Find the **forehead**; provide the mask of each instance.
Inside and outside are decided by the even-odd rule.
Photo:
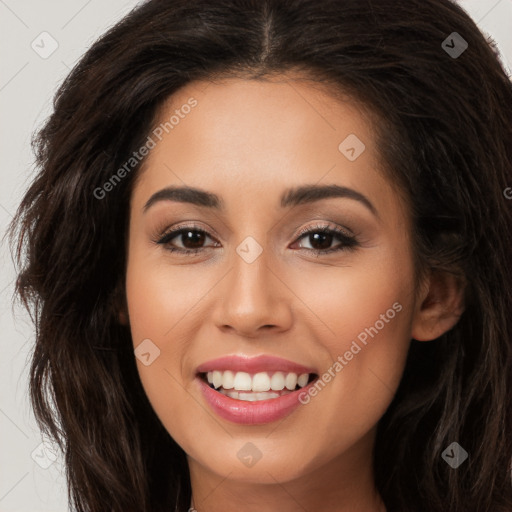
[[[228,78],[213,82],[193,82],[178,91],[161,108],[151,136],[155,143],[141,171],[134,194],[142,201],[157,190],[170,184],[195,186],[218,192],[224,197],[223,190],[231,191],[238,196],[242,193],[268,196],[269,187],[276,189],[276,199],[282,190],[293,185],[319,183],[329,184],[334,183],[363,191],[365,195],[380,196],[381,207],[385,207],[386,194],[393,194],[392,188],[380,171],[381,163],[376,151],[375,136],[371,119],[366,111],[348,97],[334,96],[324,87],[309,81],[297,80],[282,76],[264,81],[235,78]]]

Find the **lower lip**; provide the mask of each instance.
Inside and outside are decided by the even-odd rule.
[[[218,415],[224,419],[235,423],[248,425],[265,424],[273,422],[283,418],[292,413],[301,403],[298,398],[300,394],[307,391],[314,381],[302,388],[277,398],[252,402],[234,399],[227,396],[213,389],[201,378],[197,377],[203,395],[210,406]]]

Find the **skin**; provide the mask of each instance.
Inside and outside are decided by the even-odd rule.
[[[200,512],[235,511],[385,511],[373,481],[372,454],[377,423],[390,403],[401,378],[411,337],[421,341],[433,339],[454,326],[462,311],[461,291],[449,277],[431,274],[420,283],[414,282],[410,219],[393,184],[383,175],[369,119],[350,100],[341,101],[313,84],[287,75],[265,81],[231,78],[213,83],[195,82],[184,87],[164,104],[157,125],[193,96],[199,103],[152,149],[136,181],[131,198],[126,286],[127,311],[120,312],[120,321],[130,325],[135,348],[147,338],[161,351],[148,367],[137,358],[138,371],[149,400],[166,429],[188,455],[195,508]],[[226,354],[274,355],[325,371],[348,350],[358,334],[376,323],[397,301],[403,308],[315,397],[282,420],[264,425],[248,426],[234,424],[217,416],[203,399],[195,378],[197,365]],[[329,198],[291,208],[280,208],[279,199],[285,188],[307,184],[335,184],[356,190],[373,203],[378,217],[360,202],[349,198]],[[173,201],[158,201],[144,213],[144,205],[154,193],[170,185],[198,187],[221,196],[225,211]],[[355,249],[315,255],[309,249],[319,246],[307,235],[298,238],[299,228],[315,228],[319,225],[336,226],[356,234],[359,244]],[[193,224],[208,232],[199,254],[185,255],[170,252],[157,241],[165,231]],[[350,161],[337,148],[349,134],[355,134],[367,147],[355,161]],[[249,264],[235,250],[248,235],[258,241],[263,253]],[[249,441],[261,451],[261,459],[251,468],[241,463],[236,453]],[[179,234],[168,245],[194,248]],[[335,236],[323,248],[341,245]]]

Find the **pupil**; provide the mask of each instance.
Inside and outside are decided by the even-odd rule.
[[[326,233],[317,233],[310,235],[310,242],[312,246],[313,247],[319,249],[326,249],[330,248],[330,247],[332,240],[333,235]],[[315,247],[315,244],[319,239],[323,241],[323,244],[321,244],[321,247]],[[312,240],[315,240],[315,243],[313,243]],[[327,244],[324,242],[328,242]]]
[[[187,246],[186,242],[190,243],[191,242],[192,243],[192,247],[187,247],[190,248],[194,248],[201,247],[201,242],[204,242],[204,234],[196,231],[188,231],[185,233],[183,233],[186,239],[184,245]]]

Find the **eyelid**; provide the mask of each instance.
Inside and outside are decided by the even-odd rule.
[[[209,226],[193,220],[188,221],[186,220],[174,224],[167,219],[163,219],[161,223],[160,221],[151,231],[152,238],[156,238],[164,236],[168,233],[176,231],[182,229],[189,229],[194,230],[203,231],[210,235],[214,230]]]
[[[300,229],[294,238],[300,237],[311,232],[311,231],[316,229],[321,231],[324,230],[331,230],[337,232],[338,234],[346,236],[348,238],[354,238],[356,235],[350,229],[339,226],[335,224],[329,223],[323,224],[317,224],[313,226],[310,225]]]
[[[326,255],[355,249],[361,245],[358,237],[350,229],[329,223],[325,224],[317,223],[316,225],[304,227],[299,232],[294,238],[296,243],[306,236],[312,233],[319,233],[334,234],[334,236],[341,240],[341,243],[337,246],[327,249],[316,249],[302,248],[318,256]]]
[[[162,240],[168,236],[177,237],[182,231],[196,231],[204,234],[208,237],[215,240],[217,238],[211,234],[210,229],[197,224],[193,220],[189,223],[180,223],[175,226],[171,228],[167,228],[163,230],[157,230],[157,234],[152,238],[155,243],[164,243],[160,240]]]
[[[202,226],[191,220],[189,224],[186,220],[184,223],[179,223],[171,228],[167,227],[165,228],[155,228],[155,235],[151,238],[161,238],[170,233],[174,234],[183,229],[196,230],[204,233],[212,238],[217,238],[210,233],[211,228]],[[336,224],[334,224],[328,221],[324,224],[320,224],[317,220],[317,224],[304,227],[297,231],[293,238],[296,238],[309,233],[313,229],[325,230],[330,229],[344,235],[348,238],[357,236],[353,231],[346,227],[342,227]],[[167,226],[167,223],[163,225]]]
[[[294,235],[292,245],[298,242],[306,236],[312,233],[325,233],[337,236],[342,242],[333,248],[323,249],[312,249],[303,247],[299,248],[319,256],[354,249],[361,244],[355,234],[349,229],[328,223],[321,223],[317,220],[317,224],[304,227],[300,229],[298,233]],[[161,245],[168,251],[184,255],[189,255],[198,253],[216,246],[208,246],[191,249],[176,247],[166,247],[172,239],[187,231],[194,231],[202,234],[218,243],[215,236],[211,235],[209,229],[204,228],[193,221],[189,223],[179,224],[169,229],[163,230],[157,237],[152,239],[154,243]]]

